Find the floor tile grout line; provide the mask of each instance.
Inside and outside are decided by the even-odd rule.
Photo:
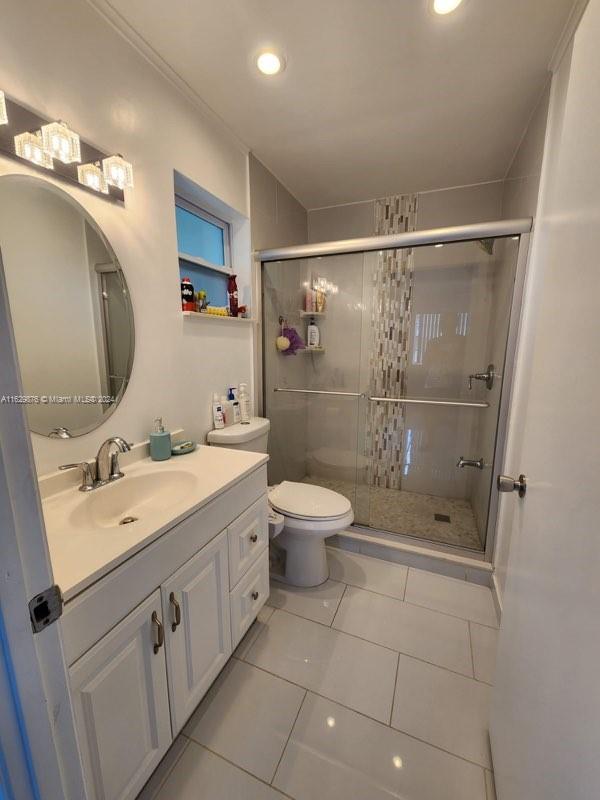
[[[345,584],[345,587],[343,591],[338,604],[335,612],[332,618],[331,622],[329,626],[332,630],[333,629],[333,625],[340,609],[348,588],[348,584]]]
[[[408,588],[408,585],[412,569],[414,569],[412,567],[408,567],[407,571],[406,578],[402,600],[404,602],[406,602],[406,596]]]
[[[396,667],[395,677],[390,712],[390,717],[389,726],[392,727],[393,711],[394,709],[398,678],[400,661],[401,655],[399,652]]]
[[[285,743],[271,778],[270,785],[272,786],[276,776],[277,772],[285,754],[287,748],[305,701],[309,691],[306,688],[305,691],[292,724]]]
[[[278,674],[250,662],[245,662],[263,672],[288,683],[298,688],[305,690],[307,694],[311,694],[322,699],[333,703],[370,721],[396,732],[401,733],[413,739],[465,762],[481,768],[482,765],[464,757],[451,752],[437,745],[427,741],[405,731],[388,724],[357,709],[343,703],[339,700],[320,693],[314,689],[295,682]],[[406,655],[399,652],[399,656]],[[462,677],[469,679],[467,675]]]
[[[398,650],[393,648],[340,629],[331,627],[283,609],[276,609],[276,610],[304,620],[309,622],[313,622],[332,631],[383,649],[393,653],[406,656],[415,660],[438,668],[485,685],[493,685],[484,681],[480,681],[472,676],[440,664],[401,650]],[[240,660],[246,661],[246,658]],[[251,649],[255,646],[253,644]]]
[[[403,603],[412,607],[421,608],[436,614],[460,620],[466,623],[472,622],[472,623],[495,630],[499,630],[499,628],[469,618],[461,617],[457,615],[417,603],[412,602],[379,592],[363,587],[350,584],[346,584],[347,588],[353,588]],[[276,611],[284,611],[295,616],[312,621],[327,627],[331,626],[319,621],[282,607],[268,606]]]
[[[474,680],[475,678],[475,666],[474,653],[472,636],[471,627],[471,623],[469,620],[468,625],[468,632],[469,648],[471,660],[471,664],[473,675]]]
[[[196,745],[237,769],[243,772],[265,786],[277,792],[290,800],[296,800],[292,796],[275,787],[272,786],[263,779],[233,761],[225,756],[211,749],[211,748],[192,739],[191,741]]]

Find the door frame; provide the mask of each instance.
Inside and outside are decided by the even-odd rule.
[[[64,656],[60,623],[50,625],[34,635],[29,615],[29,600],[54,584],[47,542],[30,435],[24,405],[4,401],[0,405],[0,538],[0,604],[3,624],[1,649],[9,681],[11,697],[2,699],[1,708],[12,707],[20,736],[21,764],[7,763],[3,789],[10,798],[51,798],[55,800],[80,800],[87,798],[71,701],[67,667]],[[1,376],[0,396],[23,396],[22,386],[2,260],[0,252],[0,354]],[[8,727],[0,726],[0,737],[7,734]]]
[[[505,355],[501,378],[502,384],[496,430],[496,437],[488,508],[486,538],[484,556],[485,561],[493,563],[494,557],[499,515],[499,494],[496,488],[496,478],[503,472],[507,446],[508,423],[514,387],[515,367],[521,324],[526,276],[532,233],[524,233],[520,238],[512,297]]]

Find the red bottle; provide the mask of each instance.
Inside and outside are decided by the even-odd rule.
[[[196,307],[194,289],[189,277],[183,277],[181,281],[181,288],[182,310],[185,311],[195,311]]]
[[[238,290],[236,280],[236,275],[230,275],[228,278],[228,287],[227,287],[229,302],[229,315],[233,317],[238,317]]]

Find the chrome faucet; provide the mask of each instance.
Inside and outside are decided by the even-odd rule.
[[[120,470],[118,460],[119,453],[130,451],[130,445],[120,436],[109,437],[100,447],[96,459],[96,481],[103,484],[110,480],[115,480],[124,476]],[[117,448],[116,452],[111,454],[113,446]]]
[[[467,466],[476,468],[482,470],[484,469],[484,460],[485,459],[481,458],[477,460],[471,459],[466,459],[461,456],[458,460],[456,466],[461,469]]]
[[[77,463],[67,464],[59,466],[59,470],[65,470],[79,468],[82,472],[82,482],[78,490],[85,492],[94,490],[124,476],[120,469],[118,459],[119,453],[130,451],[131,447],[120,435],[108,439],[100,446],[95,461],[91,463],[86,461]],[[116,452],[111,452],[114,446]]]

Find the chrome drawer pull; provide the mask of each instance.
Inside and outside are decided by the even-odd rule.
[[[163,625],[158,616],[156,611],[154,611],[151,618],[152,624],[156,631],[156,640],[153,647],[154,655],[158,653],[164,642],[164,629]]]
[[[255,591],[252,592],[251,596],[253,601],[256,601],[259,597],[259,592],[255,590]]]
[[[181,622],[181,610],[180,605],[175,596],[174,592],[170,593],[169,601],[173,609],[174,613],[174,620],[171,627],[174,633]]]

